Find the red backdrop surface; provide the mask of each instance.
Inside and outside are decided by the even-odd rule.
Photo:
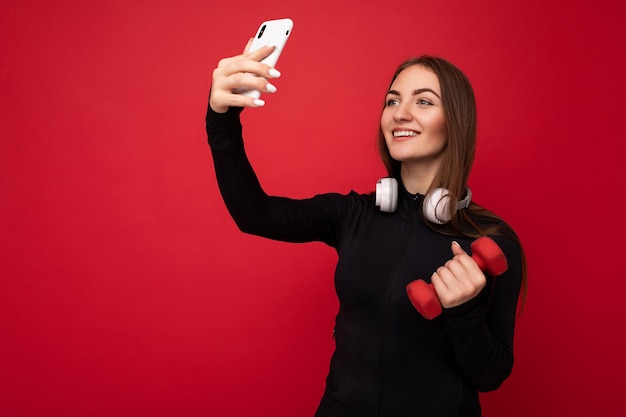
[[[474,83],[479,107],[479,149],[470,184],[476,200],[506,218],[520,234],[529,258],[529,297],[516,334],[516,366],[500,390],[482,396],[485,416],[616,416],[623,412],[625,377],[623,242],[624,232],[623,120],[626,72],[624,14],[619,1],[500,1],[378,2],[320,0],[312,2],[109,1],[50,1],[0,2],[0,416],[311,416],[321,395],[333,345],[332,330],[337,307],[332,280],[336,253],[319,243],[291,245],[241,234],[228,216],[217,189],[203,123],[212,69],[220,58],[238,53],[262,19],[290,16],[296,25],[278,68],[284,73],[265,108],[243,113],[249,155],[267,192],[299,197],[325,192],[371,191],[383,171],[373,146],[381,104],[393,68],[408,56],[427,53],[445,56],[463,69]]]

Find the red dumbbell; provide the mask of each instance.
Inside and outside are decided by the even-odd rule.
[[[478,265],[481,270],[494,277],[504,273],[508,268],[508,263],[504,254],[498,245],[491,239],[487,237],[482,237],[477,239],[471,244],[472,258]],[[418,279],[408,284],[406,288],[407,293],[410,300],[413,305],[424,318],[430,320],[441,314],[442,308],[433,285],[422,280]]]

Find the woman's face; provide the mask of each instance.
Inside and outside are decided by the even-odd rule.
[[[404,164],[439,164],[446,144],[445,119],[441,98],[441,92],[438,78],[432,71],[420,65],[413,65],[403,70],[394,81],[386,97],[386,103],[381,118],[381,128],[391,157]]]

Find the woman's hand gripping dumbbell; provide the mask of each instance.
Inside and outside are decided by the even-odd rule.
[[[477,265],[480,270],[494,277],[504,273],[508,267],[507,259],[498,245],[491,239],[487,237],[481,237],[472,242],[471,247],[472,254],[471,257]],[[430,320],[441,314],[442,310],[442,306],[434,285],[419,279],[408,284],[406,288],[407,293],[410,300],[413,305],[424,318]],[[464,255],[465,253],[460,247],[453,249],[455,257]]]

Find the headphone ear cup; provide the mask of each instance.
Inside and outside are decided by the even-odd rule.
[[[447,189],[441,188],[437,188],[428,194],[425,198],[423,204],[423,213],[427,220],[433,223],[439,224],[443,224],[451,220],[449,209],[449,193]]]
[[[395,212],[397,208],[398,190],[398,184],[396,178],[383,178],[378,181],[376,185],[376,206],[380,207],[380,210],[384,212]]]

